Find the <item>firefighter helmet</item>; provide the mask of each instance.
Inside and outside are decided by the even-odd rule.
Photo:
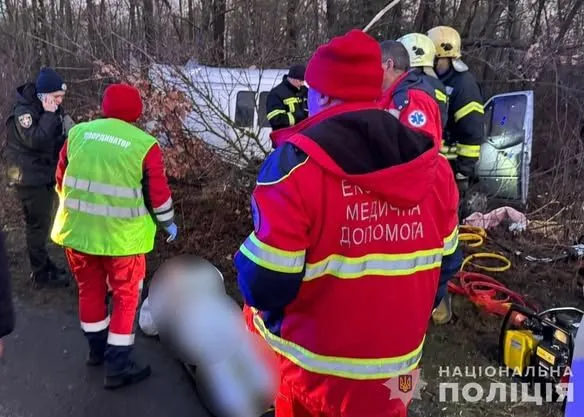
[[[459,59],[461,56],[461,38],[459,33],[451,27],[445,26],[439,26],[433,28],[427,32],[427,36],[432,40],[435,46],[436,54],[436,58],[448,58]]]
[[[426,35],[419,33],[411,33],[400,37],[397,41],[404,45],[409,55],[411,67],[433,67],[436,50],[433,41]]]

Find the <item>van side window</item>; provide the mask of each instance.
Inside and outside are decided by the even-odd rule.
[[[253,128],[255,109],[255,93],[252,91],[238,91],[236,98],[235,121],[235,126],[241,128]]]
[[[270,124],[267,118],[267,113],[266,109],[267,97],[269,93],[270,92],[261,92],[259,97],[258,114],[258,124],[260,128],[270,127]]]

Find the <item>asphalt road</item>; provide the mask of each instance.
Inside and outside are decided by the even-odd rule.
[[[153,370],[152,377],[140,384],[117,391],[110,392],[103,389],[103,370],[87,368],[84,363],[87,348],[75,315],[17,303],[17,331],[7,339],[5,357],[0,364],[0,417],[102,417],[106,416],[117,417],[139,416],[144,417],[209,417],[199,404],[189,378],[180,363],[174,360],[159,342],[143,337],[136,337],[136,358],[151,363]]]

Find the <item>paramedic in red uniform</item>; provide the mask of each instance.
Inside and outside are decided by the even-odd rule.
[[[411,57],[403,43],[398,41],[389,40],[381,43],[383,76],[383,91],[382,106],[393,114],[409,127],[428,134],[441,144],[443,131],[443,119],[446,114],[446,107],[444,107],[444,117],[441,113],[441,107],[438,102],[438,98],[446,100],[446,92],[441,92],[436,96],[436,88],[423,73],[421,68],[411,66]],[[433,60],[433,55],[429,48],[418,48],[430,57],[419,57]],[[434,48],[432,41],[428,38],[429,44]],[[436,78],[435,83],[441,83]],[[410,43],[412,39],[406,38]]]
[[[458,192],[448,161],[439,155],[439,144],[423,133],[408,128],[379,105],[383,75],[380,46],[373,38],[357,29],[324,44],[315,52],[307,67],[306,80],[309,87],[309,118],[293,128],[272,132],[272,139],[280,146],[263,162],[251,200],[254,230],[241,246],[235,257],[239,286],[246,304],[253,313],[252,321],[255,329],[280,356],[281,391],[275,401],[276,417],[405,417],[406,408],[401,399],[386,386],[390,379],[418,368],[441,270],[457,248]]]
[[[152,251],[157,223],[166,229],[172,241],[177,235],[171,193],[167,183],[161,150],[156,139],[132,124],[141,116],[143,105],[138,89],[125,84],[113,84],[105,90],[102,105],[104,118],[73,126],[60,154],[56,177],[60,203],[51,235],[52,240],[65,247],[69,266],[78,284],[80,322],[89,344],[88,366],[98,366],[105,362],[105,388],[112,389],[139,382],[150,375],[150,366],[139,365],[130,358],[134,342],[134,320],[139,301],[141,283],[145,277],[146,267],[145,253]],[[105,301],[108,284],[111,288],[113,304],[111,321]]]

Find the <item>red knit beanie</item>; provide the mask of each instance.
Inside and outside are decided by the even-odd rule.
[[[326,44],[320,46],[308,62],[305,79],[308,86],[327,96],[349,102],[362,101],[376,101],[382,95],[383,70],[381,64],[381,49],[379,43],[361,30],[352,30],[343,36],[334,38]]]
[[[139,119],[142,113],[143,105],[140,93],[136,88],[127,84],[112,84],[106,88],[102,102],[102,112],[104,117],[120,119],[127,122],[132,123]]]

